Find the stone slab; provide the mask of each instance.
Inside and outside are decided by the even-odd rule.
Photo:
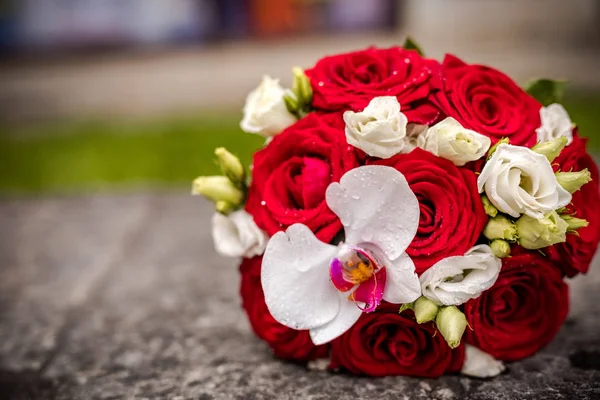
[[[186,195],[165,194],[142,196],[119,196],[98,200],[91,197],[1,203],[1,221],[20,228],[19,240],[1,248],[1,291],[0,348],[2,356],[0,367],[0,398],[39,399],[330,399],[405,399],[414,398],[455,399],[532,399],[536,398],[591,399],[600,397],[600,304],[597,293],[600,286],[600,266],[597,258],[588,277],[580,277],[571,282],[572,309],[569,319],[555,340],[535,357],[509,365],[508,373],[492,380],[479,380],[456,376],[425,380],[401,377],[372,379],[308,370],[304,367],[279,361],[272,357],[266,346],[253,336],[241,308],[237,292],[239,281],[235,261],[222,258],[214,253],[209,232],[210,208],[206,203]],[[39,349],[46,331],[61,338],[57,344],[35,352],[36,357],[26,357],[23,348]],[[53,233],[54,226],[65,212],[75,212],[67,225],[78,235]],[[45,254],[55,252],[61,256],[24,258],[11,250],[18,243],[21,248]],[[99,256],[106,251],[114,254],[104,263],[90,264],[86,251]],[[40,266],[56,270],[58,282],[38,274]],[[66,306],[68,317],[60,323],[51,322],[63,315]],[[103,268],[103,273],[84,272],[91,268]],[[12,326],[17,319],[23,321],[16,332]],[[98,224],[96,234],[87,233],[94,224]],[[81,296],[82,280],[89,289]],[[32,286],[43,294],[32,297]],[[5,346],[7,336],[13,345]],[[2,239],[9,236],[3,228]]]

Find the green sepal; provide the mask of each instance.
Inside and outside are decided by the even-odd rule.
[[[489,160],[495,152],[496,151],[498,146],[502,144],[510,144],[510,140],[506,137],[504,137],[501,139],[492,146],[489,150],[486,157],[486,160]]]
[[[288,93],[284,95],[283,99],[287,109],[291,114],[296,115],[297,115],[299,106],[298,107],[298,102],[293,94],[289,93]]]
[[[403,45],[404,48],[408,50],[415,50],[420,56],[424,56],[424,52],[423,52],[421,47],[417,44],[411,36],[407,36]]]
[[[411,309],[413,309],[414,305],[414,301],[413,303],[406,303],[401,305],[398,312],[400,314],[405,311]]]

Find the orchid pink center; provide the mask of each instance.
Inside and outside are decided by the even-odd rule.
[[[365,303],[365,307],[360,307],[363,311],[368,312],[374,311],[381,302],[386,279],[386,272],[381,263],[379,263],[373,253],[363,248],[352,246],[345,246],[340,251],[337,257],[332,259],[330,265],[330,274],[332,282],[338,291],[345,292],[356,289],[349,294],[348,299],[356,302]]]

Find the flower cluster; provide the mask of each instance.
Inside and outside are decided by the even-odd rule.
[[[265,146],[254,155],[251,181],[237,158],[223,149],[216,149],[223,176],[199,177],[192,189],[216,203],[212,232],[217,250],[224,255],[244,257],[240,267],[242,303],[254,331],[282,358],[299,362],[329,357],[330,369],[371,376],[402,375],[433,377],[452,372],[481,377],[495,376],[504,370],[503,362],[529,357],[551,341],[567,316],[569,295],[565,279],[587,271],[600,241],[598,170],[568,113],[559,103],[553,81],[533,82],[524,90],[503,73],[486,66],[468,64],[449,54],[441,63],[405,46],[361,51],[322,58],[310,69],[293,68],[293,88],[285,89],[269,76],[247,98],[241,127],[245,131],[267,137]]]

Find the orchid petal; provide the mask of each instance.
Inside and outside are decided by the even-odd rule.
[[[416,300],[421,294],[421,288],[418,276],[415,271],[415,266],[411,258],[404,252],[400,257],[393,261],[387,259],[385,266],[387,273],[387,278],[383,298],[386,301],[395,304],[401,304],[410,303]]]
[[[360,307],[363,312],[373,312],[381,302],[384,290],[386,286],[386,269],[382,268],[368,280],[360,284],[356,290],[350,294],[352,300],[358,302],[365,303],[365,307]]]
[[[329,322],[321,326],[310,329],[310,337],[315,345],[319,345],[327,343],[333,340],[341,335],[351,328],[361,315],[362,311],[357,305],[357,304],[347,299],[347,295],[338,291],[336,295],[340,296],[340,307],[339,312],[335,318]]]
[[[346,292],[353,288],[357,284],[347,281],[343,276],[343,264],[339,258],[335,257],[331,260],[330,267],[330,277],[332,282],[336,289],[342,292]]]
[[[345,228],[346,244],[372,243],[381,249],[389,259],[393,260],[399,257],[412,241],[417,231],[420,213],[418,201],[408,184],[403,174],[393,168],[385,166],[362,166],[349,171],[341,178],[340,182],[330,184],[326,193],[326,199],[329,207],[340,219]]]
[[[331,259],[337,252],[337,247],[322,242],[317,239],[307,226],[300,224],[294,224],[288,228],[286,232],[278,232],[269,240],[263,259],[261,277],[267,307],[274,318],[284,325],[297,330],[314,328],[325,324],[333,320],[340,310],[340,304],[339,293],[331,283],[329,276],[329,263]]]

